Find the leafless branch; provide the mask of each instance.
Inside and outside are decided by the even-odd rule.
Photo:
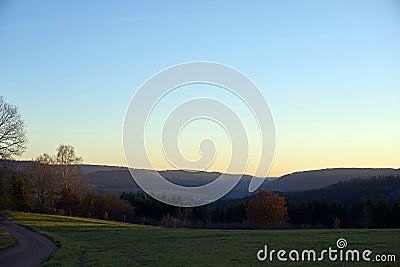
[[[8,159],[14,156],[18,156],[22,154],[25,150],[27,141],[25,127],[24,123],[22,120],[17,107],[4,101],[3,97],[0,97],[0,159]]]

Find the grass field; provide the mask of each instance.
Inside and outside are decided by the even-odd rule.
[[[11,246],[15,245],[15,241],[8,232],[4,231],[1,227],[0,230],[0,250],[4,249]]]
[[[336,240],[341,237],[347,239],[348,245],[347,249],[372,250],[374,255],[379,254],[399,254],[400,246],[400,230],[261,230],[221,230],[173,229],[126,224],[106,221],[69,217],[19,213],[11,213],[8,218],[22,225],[33,229],[49,237],[60,247],[44,264],[44,266],[188,266],[271,266],[271,262],[258,262],[256,254],[266,243],[270,249],[296,249],[301,251],[305,249],[314,249],[318,251],[329,247],[336,248]],[[362,262],[352,264],[345,262],[331,262],[325,261],[316,263],[294,262],[288,262],[290,266],[368,266]],[[399,259],[396,263],[378,264],[369,263],[369,266],[394,266],[399,263]],[[280,265],[276,257],[272,265],[276,266]]]

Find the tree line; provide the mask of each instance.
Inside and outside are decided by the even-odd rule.
[[[284,198],[273,192],[264,190],[260,192],[254,199],[248,200],[220,200],[214,203],[198,207],[187,208],[175,207],[158,201],[141,191],[134,193],[122,193],[121,198],[127,201],[135,207],[136,223],[142,223],[172,227],[207,228],[241,229],[246,228],[271,228],[282,227],[287,219],[287,213],[286,202]]]
[[[151,197],[142,191],[136,192],[123,193],[119,196],[115,193],[110,191],[103,194],[96,193],[82,175],[79,165],[82,159],[76,156],[73,146],[61,145],[57,149],[55,155],[44,154],[37,157],[24,170],[17,170],[7,166],[7,161],[2,161],[0,172],[0,209],[63,215],[94,218],[144,224],[159,225],[170,227],[247,228],[262,227],[274,227],[279,226],[287,220],[287,211],[285,199],[274,192],[262,191],[254,200],[232,201],[221,200],[216,203],[200,207],[190,208],[180,208],[163,203]]]
[[[375,197],[360,197],[347,202],[345,201],[329,200],[325,198],[319,198],[307,200],[290,199],[287,195],[281,196],[277,193],[264,190],[249,198],[232,200],[219,200],[214,203],[202,207],[188,208],[178,208],[170,206],[153,199],[142,192],[134,193],[123,193],[120,197],[135,207],[137,217],[135,222],[140,223],[158,224],[175,227],[197,227],[233,229],[262,228],[382,228],[400,228],[400,200],[389,196],[384,197],[379,194]],[[369,182],[375,185],[377,177],[372,179],[352,181],[352,185],[359,189],[354,183],[361,182],[364,186]],[[400,177],[382,177],[383,184],[390,179],[400,179]]]
[[[283,196],[276,192],[262,191],[255,195],[244,199],[234,200],[223,199],[203,207],[185,208],[175,207],[158,201],[141,191],[137,192],[125,192],[120,195],[110,192],[99,194],[93,191],[89,183],[83,179],[78,163],[82,160],[75,155],[74,149],[70,146],[60,145],[54,156],[43,154],[38,157],[23,171],[1,170],[0,175],[0,201],[2,209],[7,209],[115,220],[135,223],[176,227],[214,228],[235,229],[262,228],[400,228],[400,201],[391,194],[375,194],[375,198],[370,195],[360,197],[351,201],[346,197],[341,201],[338,195],[335,200],[321,197],[313,189],[309,196],[303,191],[301,200],[296,192],[296,197],[290,199],[290,193]],[[363,180],[358,179],[340,184],[347,188],[349,183],[354,188],[360,188],[356,183],[360,183],[368,189],[368,184],[376,186],[377,179],[386,184],[392,179],[398,181],[400,177],[382,177]],[[336,190],[336,186],[330,186]]]
[[[371,198],[361,198],[352,204],[348,203],[330,202],[325,199],[319,199],[307,201],[295,202],[288,202],[289,223],[304,228],[400,228],[400,201],[390,202],[384,198],[375,199]]]
[[[102,195],[93,191],[90,185],[83,177],[79,165],[82,161],[82,158],[76,156],[74,146],[60,145],[57,149],[55,155],[43,154],[34,159],[24,170],[15,170],[7,166],[8,161],[2,161],[0,175],[0,208],[16,210],[28,212],[35,212],[106,219],[122,220],[134,216],[134,208],[123,200],[116,194],[112,192],[108,192]]]

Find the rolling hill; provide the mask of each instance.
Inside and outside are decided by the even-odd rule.
[[[306,201],[325,200],[329,202],[347,203],[353,203],[360,200],[361,198],[368,199],[374,199],[378,200],[383,198],[389,201],[396,201],[400,199],[400,176],[387,176],[383,177],[374,177],[366,179],[360,179],[360,178],[343,181],[322,188],[303,191],[292,191],[283,193],[281,194],[291,201],[298,201],[296,202]]]
[[[339,182],[358,178],[363,179],[367,179],[372,177],[387,176],[393,175],[398,177],[400,174],[400,169],[380,168],[334,168],[332,169],[313,170],[311,171],[297,172],[283,176],[273,182],[263,185],[263,189],[267,189],[273,191],[287,192],[292,191],[302,191],[322,188]]]
[[[332,169],[313,170],[293,173],[277,178],[270,178],[265,180],[259,190],[265,189],[273,191],[286,192],[311,190],[318,189],[341,182],[359,178],[366,179],[376,176],[400,176],[400,169],[382,168],[330,168]],[[109,190],[119,193],[132,191],[135,192],[139,190],[138,186],[132,178],[126,167],[81,164],[80,166],[83,174],[97,192],[103,192]],[[221,175],[217,172],[194,172],[179,170],[165,170],[159,172],[163,177],[173,183],[184,186],[200,186],[211,182]],[[252,177],[245,174],[236,186],[225,198],[242,198],[250,195],[247,189]],[[145,177],[157,187],[157,183],[158,179],[152,171],[147,170],[135,169],[136,175],[140,175]],[[7,161],[6,164],[10,169],[22,171],[29,165],[30,161]],[[232,174],[228,176],[235,176]]]
[[[132,191],[133,193],[141,189],[132,178],[127,168],[120,168],[122,169],[99,170],[85,174],[85,178],[88,179],[96,191],[100,192],[108,190],[111,190],[119,193]],[[173,183],[183,186],[193,187],[207,184],[213,181],[219,177],[221,173],[213,172],[191,172],[179,170],[168,170],[159,172],[163,177]],[[248,192],[248,187],[252,177],[245,174],[233,190],[226,195],[227,198],[241,198],[250,195]],[[144,177],[149,180],[150,183],[153,183],[154,188],[157,188],[158,178],[152,171],[136,169],[134,174]],[[274,177],[269,179],[266,179],[264,183],[268,183],[274,181]],[[228,180],[230,176],[234,176],[235,175],[228,175]]]

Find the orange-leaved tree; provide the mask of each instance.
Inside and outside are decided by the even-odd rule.
[[[247,210],[247,216],[248,222],[252,224],[256,224],[265,227],[274,227],[282,225],[287,219],[287,210],[286,203],[285,199],[277,194],[267,190],[263,190],[258,193],[255,198],[250,200]]]

